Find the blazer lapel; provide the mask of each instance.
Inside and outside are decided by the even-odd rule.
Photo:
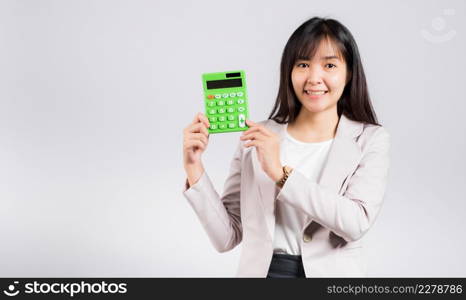
[[[251,151],[252,155],[252,162],[254,174],[254,179],[258,189],[258,201],[262,207],[264,214],[266,224],[271,238],[273,239],[275,227],[275,216],[274,212],[275,208],[275,199],[278,194],[277,189],[275,184],[266,174],[263,170],[258,159],[256,149],[253,147]]]
[[[343,115],[341,115],[334,140],[329,152],[326,163],[324,165],[320,177],[317,181],[320,185],[332,189],[337,193],[338,193],[345,179],[355,168],[361,156],[361,152],[360,148],[356,142],[356,138],[361,134],[363,127],[361,123],[350,120]]]

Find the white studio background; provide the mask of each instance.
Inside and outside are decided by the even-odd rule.
[[[226,277],[235,276],[241,246],[228,253],[219,254],[215,251],[195,214],[181,193],[185,177],[182,165],[182,131],[202,107],[201,73],[239,69],[246,69],[252,121],[267,119],[277,94],[281,53],[289,36],[302,23],[312,16],[335,17],[351,30],[359,46],[375,108],[380,121],[390,133],[392,139],[390,180],[382,212],[366,238],[369,276],[466,276],[466,248],[465,137],[466,2],[462,0],[436,1],[334,1],[253,1],[247,0],[225,1],[70,1],[0,0],[0,239],[0,277],[75,276]],[[222,191],[239,133],[212,135],[203,162],[218,191]]]

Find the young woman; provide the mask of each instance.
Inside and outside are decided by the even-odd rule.
[[[330,277],[365,276],[365,268],[362,237],[374,223],[382,205],[389,167],[389,134],[377,122],[370,100],[363,68],[356,43],[348,29],[334,19],[312,18],[297,28],[286,44],[281,61],[280,85],[276,101],[268,120],[257,123],[247,120],[249,129],[242,134],[230,168],[222,196],[217,193],[202,165],[201,156],[208,144],[208,119],[201,113],[197,114],[192,122],[184,131],[184,165],[187,177],[184,194],[195,211],[215,248],[220,252],[228,251],[243,242],[238,275],[244,277]]]

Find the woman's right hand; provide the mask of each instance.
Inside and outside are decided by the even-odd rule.
[[[183,132],[183,155],[184,167],[188,177],[188,182],[191,187],[200,178],[204,170],[201,160],[201,155],[206,149],[208,144],[209,134],[208,129],[210,124],[206,116],[201,113],[197,113],[191,124],[186,127]]]

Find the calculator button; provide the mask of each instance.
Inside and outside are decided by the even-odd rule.
[[[233,113],[234,112],[234,108],[231,107],[226,110],[230,113]]]
[[[226,119],[226,117],[224,116],[219,116],[218,118],[219,122],[224,122]]]
[[[235,119],[235,116],[233,115],[228,115],[228,120],[231,121]]]
[[[215,101],[209,101],[208,104],[208,106],[215,106]]]
[[[239,97],[242,97],[243,96],[243,92],[238,92],[235,94]]]
[[[230,93],[229,96],[231,97],[235,97],[236,95],[236,93]]]
[[[219,100],[218,103],[219,106],[221,106],[225,105],[225,102],[223,100]]]
[[[214,122],[215,122],[217,121],[217,117],[213,116],[211,117],[209,117],[209,121]]]
[[[222,113],[221,114],[225,113],[225,109],[223,108],[219,108],[218,111],[218,113]]]
[[[210,127],[210,129],[214,130],[217,129],[217,125],[215,124],[211,124]]]
[[[230,128],[234,128],[235,127],[235,123],[229,123],[228,126]]]
[[[244,103],[244,99],[238,99],[237,102],[239,104],[243,104]]]
[[[221,95],[219,94],[215,94],[215,98],[218,99],[222,98],[221,97]]]
[[[216,96],[212,95],[208,95],[207,97],[208,99],[212,99]]]
[[[227,101],[228,106],[229,105],[233,105],[234,104],[234,100],[231,99]]]
[[[222,98],[228,98],[229,95],[226,93],[225,92],[222,96],[224,97]]]
[[[246,118],[244,114],[239,114],[238,117],[238,121],[239,127],[244,128],[246,126],[245,122]]]
[[[209,112],[209,114],[215,114],[216,112],[216,110],[214,109],[210,109]]]
[[[238,107],[238,112],[242,112],[246,109],[244,107]]]
[[[221,123],[220,125],[219,123],[219,129],[226,129],[226,124],[225,123]]]

